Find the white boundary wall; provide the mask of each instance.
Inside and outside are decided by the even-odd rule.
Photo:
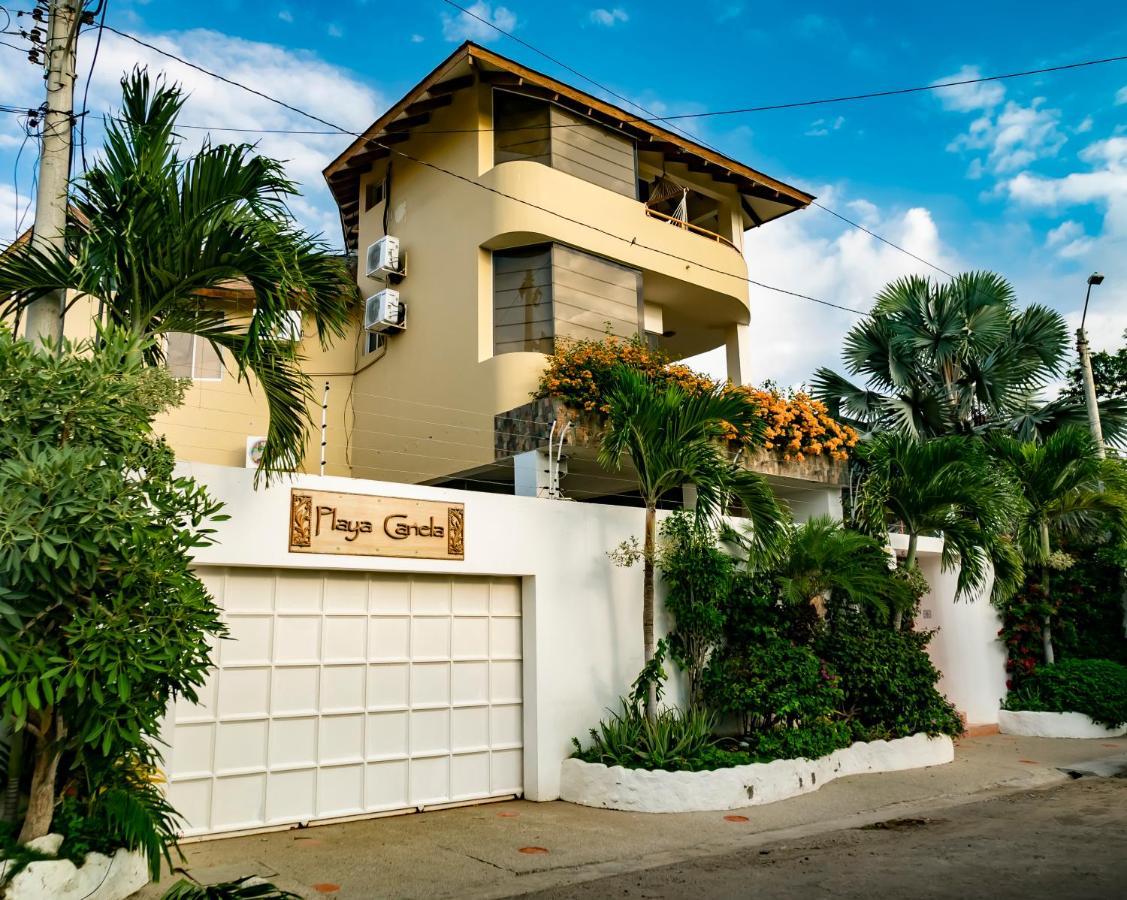
[[[1002,624],[1000,614],[990,601],[991,579],[977,596],[956,599],[957,570],[943,571],[940,556],[943,545],[942,539],[925,537],[918,540],[918,562],[931,587],[921,602],[921,613],[916,625],[921,630],[938,630],[928,647],[929,656],[942,674],[938,687],[966,717],[968,725],[992,725],[997,723],[1001,702],[1007,693],[1004,644],[997,637]],[[904,551],[907,546],[906,534],[890,534],[890,543],[895,550]]]
[[[195,477],[225,504],[230,521],[215,524],[217,545],[201,550],[195,558],[200,565],[476,575],[517,576],[522,580],[523,625],[524,763],[525,796],[538,801],[559,797],[560,762],[571,754],[571,737],[585,735],[608,707],[614,707],[642,666],[641,567],[617,568],[605,554],[623,541],[643,531],[642,509],[566,502],[338,477],[298,475],[290,482],[254,491],[252,470],[184,462],[177,472]],[[465,560],[439,561],[287,552],[291,487],[465,503]]]
[[[1083,739],[1115,738],[1127,735],[1127,724],[1112,728],[1095,722],[1086,714],[1075,712],[1011,711],[1002,709],[999,714],[999,730],[1004,734],[1039,737]]]

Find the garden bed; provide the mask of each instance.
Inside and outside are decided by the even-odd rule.
[[[954,758],[954,744],[948,736],[931,737],[923,733],[890,741],[859,742],[817,759],[788,759],[699,772],[630,769],[568,758],[562,765],[560,797],[566,801],[591,807],[653,813],[723,810],[766,804],[811,792],[835,779],[860,774],[898,771],[950,763]]]
[[[1053,712],[1003,709],[999,711],[999,731],[1004,734],[1036,737],[1093,739],[1118,737],[1127,735],[1127,724],[1112,728],[1096,722],[1087,715],[1079,712]]]
[[[119,849],[112,857],[96,852],[87,853],[80,868],[68,859],[39,859],[28,863],[4,886],[6,867],[15,863],[0,861],[0,894],[7,900],[125,900],[149,882],[149,869],[147,859],[143,853]],[[53,846],[56,853],[61,840],[59,835],[49,835],[38,840],[48,843],[40,846],[34,841],[31,847],[45,850]]]

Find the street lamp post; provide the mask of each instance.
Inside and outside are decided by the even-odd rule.
[[[1086,314],[1092,287],[1102,284],[1104,277],[1101,273],[1094,273],[1087,278],[1087,289],[1080,327],[1077,332],[1077,346],[1091,435],[1096,445],[1098,456],[1104,458],[1105,452],[1094,380],[1085,328]]]

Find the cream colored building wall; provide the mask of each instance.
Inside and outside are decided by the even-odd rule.
[[[715,329],[715,347],[725,343],[725,326],[749,321],[747,271],[740,251],[646,216],[644,204],[535,162],[514,161],[492,166],[491,93],[485,86],[457,94],[452,105],[436,112],[421,132],[481,128],[477,136],[420,133],[395,148],[493,188],[493,192],[393,154],[388,230],[401,240],[407,275],[397,287],[407,308],[407,330],[389,337],[386,355],[359,371],[355,383],[354,476],[419,482],[493,462],[493,415],[527,403],[546,359],[539,353],[493,354],[491,250],[550,240],[568,244],[642,270],[647,301],[652,287],[661,303],[680,304],[681,314],[698,316],[702,329]],[[366,247],[383,234],[383,204],[360,213],[358,244],[362,261]],[[364,297],[385,286],[365,276],[361,268],[358,281]],[[383,179],[386,162],[380,162],[361,182],[361,199],[368,182]],[[520,197],[557,215],[502,196]]]
[[[181,406],[157,418],[156,429],[167,438],[180,460],[232,466],[244,466],[247,436],[266,436],[269,419],[267,402],[260,386],[252,376],[240,381],[232,361],[226,357],[223,375],[219,381],[193,381]],[[307,320],[299,352],[306,358],[303,367],[311,379],[314,396],[308,408],[313,425],[309,432],[301,472],[315,473],[319,471],[321,406],[325,382],[330,384],[327,421],[326,474],[351,475],[349,437],[351,419],[351,389],[354,370],[357,324],[352,327],[351,333],[323,351]]]

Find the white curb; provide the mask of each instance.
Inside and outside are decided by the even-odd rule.
[[[1127,723],[1114,729],[1095,722],[1086,714],[1075,712],[1015,711],[1002,709],[998,714],[998,726],[1001,733],[1013,735],[1058,738],[1076,738],[1085,739],[1112,738],[1127,735]]]
[[[866,773],[890,772],[951,763],[954,758],[954,744],[948,736],[930,737],[923,733],[891,741],[859,742],[813,761],[802,758],[752,764],[701,772],[674,772],[623,768],[568,759],[562,764],[560,796],[563,800],[593,807],[641,812],[682,812],[732,809],[770,803],[808,793],[837,778]]]

